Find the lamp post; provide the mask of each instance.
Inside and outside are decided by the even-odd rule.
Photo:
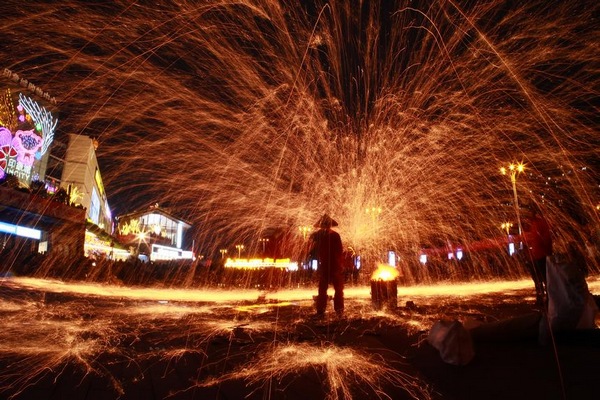
[[[507,170],[507,168],[503,166],[499,169],[502,175],[509,175],[511,180],[514,198],[514,204],[517,220],[519,235],[522,235],[522,226],[520,216],[516,183],[518,174],[524,171],[524,164],[520,163],[516,164],[514,163],[510,163]]]
[[[239,244],[235,246],[238,251],[238,259],[241,258],[241,252],[244,248],[244,245],[243,244]]]
[[[303,237],[303,240],[306,240],[306,238],[309,232],[311,232],[312,228],[309,226],[300,226],[299,229]]]
[[[226,253],[227,255],[227,249],[220,249],[221,256],[223,259]]]
[[[262,243],[263,256],[265,253],[265,246],[268,241],[269,243],[269,239],[267,238],[262,238],[258,240]]]
[[[505,222],[501,224],[501,229],[505,230],[507,233],[507,235],[510,235],[510,229],[513,225],[513,224],[509,222]]]
[[[371,208],[366,208],[366,214],[370,215],[374,221],[379,215],[380,215],[382,211],[381,207],[369,207]]]
[[[501,224],[501,228],[506,231],[507,237],[507,242],[510,243],[510,229],[512,228],[513,224],[510,222],[505,222]]]

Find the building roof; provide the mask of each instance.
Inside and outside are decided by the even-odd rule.
[[[160,207],[157,203],[145,209],[136,211],[118,216],[116,217],[117,221],[134,219],[144,215],[154,213],[163,215],[173,220],[183,223],[188,228],[192,226],[191,223],[178,217],[174,215],[169,211]]]

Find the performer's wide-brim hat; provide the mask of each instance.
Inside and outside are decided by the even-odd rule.
[[[318,228],[328,228],[338,226],[338,223],[327,214],[324,214],[315,224],[314,226]]]

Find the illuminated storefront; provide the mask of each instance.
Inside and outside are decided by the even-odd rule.
[[[45,198],[17,190],[0,186],[0,239],[3,243],[4,248],[13,248],[12,256],[18,256],[21,251],[28,253],[48,253],[76,258],[84,253],[85,213],[82,208],[72,207],[51,198]]]
[[[115,245],[114,241],[103,238],[99,235],[89,230],[86,230],[85,235],[84,252],[86,257],[91,258],[106,258],[117,261],[125,261],[131,256],[130,252]]]
[[[13,224],[5,223],[0,221],[0,232],[14,235],[27,238],[33,239],[40,240],[42,236],[42,231],[38,229],[34,229],[23,226]]]
[[[157,205],[154,205],[145,210],[134,212],[117,217],[118,225],[117,231],[119,240],[123,243],[128,243],[139,254],[144,254],[149,257],[150,261],[186,259],[191,259],[194,257],[192,251],[183,250],[185,234],[192,225],[174,216],[166,210],[161,208]]]

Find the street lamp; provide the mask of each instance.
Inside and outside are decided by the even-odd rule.
[[[513,225],[513,224],[509,222],[505,222],[501,224],[501,228],[507,232],[507,235],[510,235],[510,229]]]
[[[522,235],[522,227],[519,210],[517,191],[516,186],[517,176],[525,170],[524,164],[520,163],[516,164],[512,162],[508,167],[508,169],[504,166],[500,168],[501,175],[509,175],[511,180],[513,190],[514,200],[514,205],[516,213],[519,235]]]
[[[243,244],[239,244],[235,246],[238,251],[238,259],[241,258],[241,252],[244,248],[244,245]]]
[[[269,243],[269,239],[267,238],[262,238],[258,240],[262,243],[263,256],[265,252],[265,246],[268,241]]]
[[[510,242],[510,229],[512,228],[513,224],[510,222],[505,222],[501,224],[501,228],[506,231],[507,235],[507,240],[509,244]]]
[[[309,232],[311,232],[312,228],[313,227],[307,226],[300,226],[299,229],[303,237],[303,240],[306,240],[306,238]]]
[[[381,207],[369,207],[371,208],[366,208],[366,214],[371,215],[372,218],[374,219],[381,214],[382,210]]]
[[[227,249],[220,249],[221,256],[223,259],[226,253],[227,255]]]

